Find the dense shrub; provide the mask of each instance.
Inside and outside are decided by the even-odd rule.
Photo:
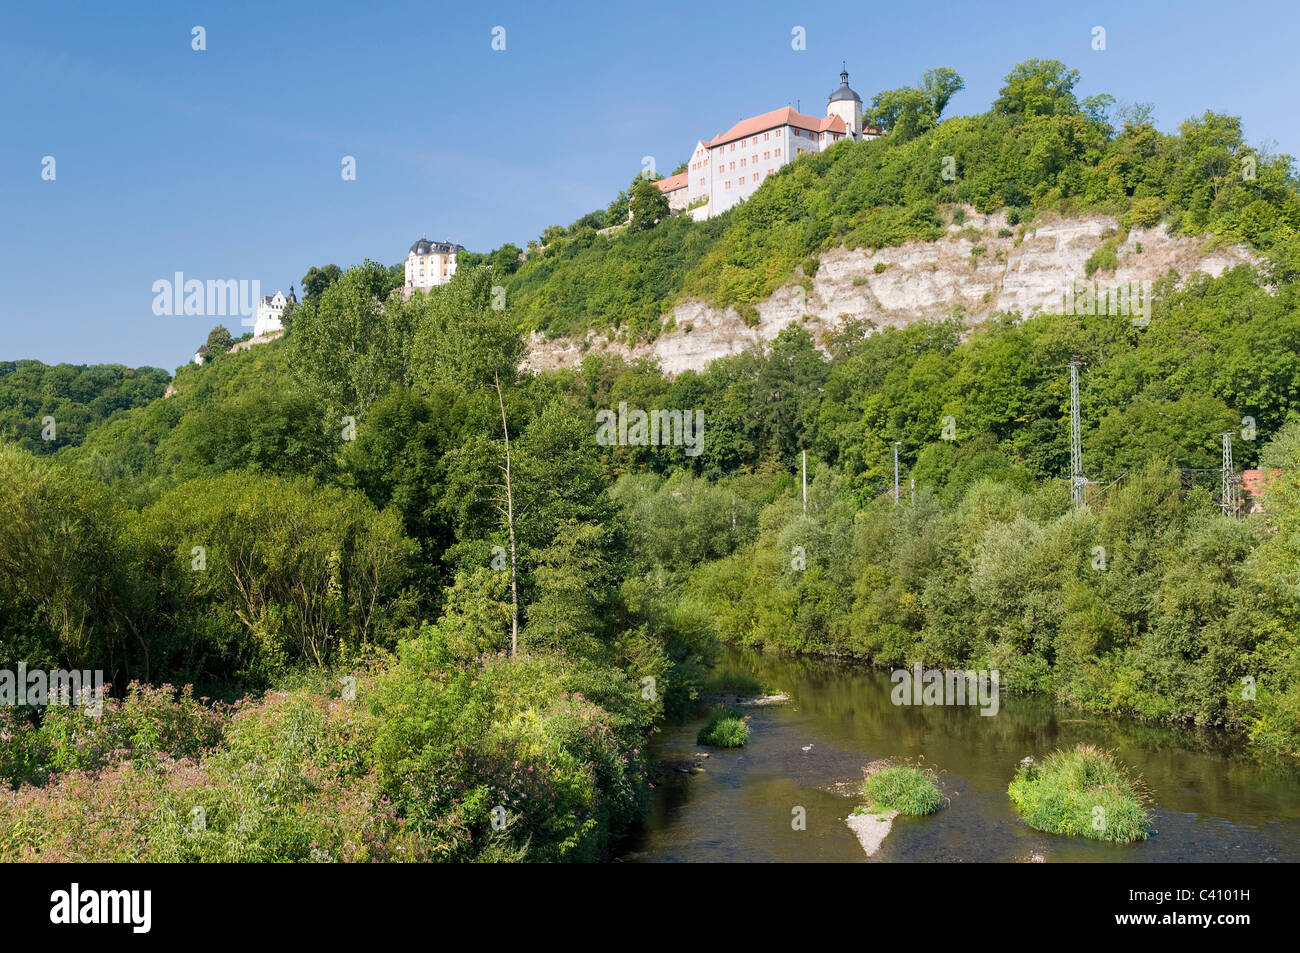
[[[1110,754],[1088,745],[1080,745],[1068,751],[1056,751],[1039,763],[1028,759],[1019,769],[1007,791],[1017,811],[1031,827],[1053,833],[1123,843],[1146,839],[1151,832],[1151,821],[1143,802],[1145,798],[1141,786],[1130,778],[1122,765]]]
[[[866,799],[865,810],[875,814],[893,811],[907,815],[924,815],[937,812],[944,804],[944,798],[938,786],[934,769],[907,765],[891,765],[879,767],[868,775],[862,786],[862,794]]]

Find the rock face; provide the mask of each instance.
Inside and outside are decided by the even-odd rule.
[[[246,340],[236,342],[230,349],[229,353],[235,353],[249,348],[255,345],[266,343],[279,338],[284,334],[284,330],[277,330],[258,336],[252,337]]]
[[[673,308],[672,327],[651,344],[631,348],[591,331],[584,342],[533,336],[524,366],[537,370],[577,366],[586,353],[605,351],[629,358],[656,357],[667,375],[703,368],[714,359],[741,352],[750,345],[770,340],[792,322],[802,322],[820,344],[850,316],[895,326],[956,313],[973,322],[997,312],[1061,311],[1066,288],[1089,281],[1102,288],[1154,281],[1172,269],[1185,276],[1198,271],[1217,276],[1235,265],[1258,263],[1248,248],[1238,245],[1209,248],[1205,237],[1169,236],[1163,227],[1133,229],[1117,250],[1118,269],[1086,277],[1086,261],[1118,227],[1117,219],[1103,216],[1041,219],[1026,227],[1008,225],[1002,213],[990,215],[971,214],[964,224],[949,226],[946,236],[935,242],[914,241],[879,251],[835,249],[823,254],[810,291],[793,281],[757,305],[758,323],[749,327],[734,308],[720,310],[700,300],[688,300]]]

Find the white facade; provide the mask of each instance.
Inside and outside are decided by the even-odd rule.
[[[682,212],[686,209],[688,202],[688,173],[683,172],[654,182],[668,200],[670,213]]]
[[[405,292],[408,296],[413,290],[427,291],[434,286],[448,283],[455,274],[457,254],[465,249],[451,242],[432,242],[423,238],[412,245],[405,263]]]
[[[276,331],[283,330],[282,317],[287,304],[294,299],[292,289],[290,295],[287,299],[278,289],[274,295],[261,297],[257,307],[257,313],[253,328],[253,336],[259,336]]]
[[[692,152],[688,165],[688,175],[687,198],[688,208],[694,207],[698,209],[702,203],[707,203],[711,193],[709,185],[709,147],[704,141],[700,139]],[[703,217],[707,217],[706,211]]]
[[[848,72],[841,72],[841,86],[828,97],[827,116],[820,119],[800,113],[788,107],[747,119],[709,141],[698,141],[688,161],[686,199],[693,218],[699,220],[722,213],[750,197],[768,176],[801,155],[820,152],[846,137],[855,140],[877,138],[877,130],[862,128],[862,100],[847,84]]]
[[[709,192],[709,217],[717,215],[751,196],[768,176],[800,155],[819,152],[843,138],[847,133],[844,123],[836,115],[819,120],[801,114],[788,107],[744,121],[713,140],[708,147],[707,180]]]

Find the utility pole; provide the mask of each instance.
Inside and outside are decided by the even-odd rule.
[[[893,449],[894,477],[894,503],[897,508],[899,500],[899,469],[898,452],[899,442],[894,442]]]
[[[503,433],[505,441],[505,466],[501,468],[504,474],[505,483],[503,488],[505,495],[503,500],[498,502],[498,509],[505,518],[508,530],[510,551],[512,626],[511,631],[511,658],[517,657],[519,609],[518,602],[516,560],[516,544],[513,514],[513,495],[511,475],[511,459],[508,430],[499,375],[493,375],[498,396],[503,425]],[[503,511],[500,502],[506,503]]]
[[[801,451],[802,457],[802,494],[803,514],[806,518],[807,488],[806,455],[806,450]]]
[[[1221,507],[1225,515],[1229,515],[1235,511],[1233,496],[1234,487],[1231,436],[1232,432],[1225,432],[1222,436],[1223,440],[1222,459],[1222,496]]]
[[[1069,364],[1070,372],[1070,438],[1072,502],[1076,505],[1085,505],[1086,479],[1083,475],[1082,464],[1080,406],[1078,371],[1082,363],[1077,355],[1073,355]]]

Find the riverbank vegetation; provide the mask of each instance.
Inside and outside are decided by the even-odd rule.
[[[562,286],[605,296],[579,305],[543,276],[552,252],[527,259],[503,310],[492,292],[518,255],[466,262],[449,285],[402,300],[387,269],[368,263],[348,270],[299,304],[282,339],[179,369],[165,399],[148,373],[104,380],[68,398],[93,408],[75,442],[35,446],[44,404],[3,396],[0,450],[0,663],[104,672],[115,699],[99,722],[80,709],[0,708],[0,857],[31,859],[586,859],[600,857],[649,796],[643,753],[656,723],[695,715],[722,642],[857,658],[883,666],[1000,670],[1003,690],[1040,692],[1086,710],[1219,726],[1241,734],[1261,756],[1292,764],[1300,754],[1300,619],[1294,568],[1300,558],[1300,302],[1283,254],[1300,204],[1288,160],[1260,157],[1255,236],[1275,255],[1265,269],[1161,281],[1148,327],[1115,316],[1002,316],[977,327],[930,315],[900,330],[850,322],[822,349],[797,325],[763,346],[668,379],[654,364],[590,355],[577,367],[536,376],[518,371],[526,333],[547,301],[558,322],[597,306],[613,320],[687,278],[684,272],[651,290],[637,277],[666,263],[643,247],[613,272],[569,273]],[[743,209],[696,232],[735,244],[726,254],[684,245],[682,261],[711,262],[691,281],[743,298],[779,279],[790,258],[852,229],[861,242],[907,238],[917,207],[953,199],[1039,208],[1070,199],[1089,182],[1186,229],[1243,228],[1233,124],[1164,138],[1141,123],[1108,134],[1089,113],[1000,109],[982,120],[950,120],[912,138],[840,146],[773,177]],[[966,196],[907,172],[906,151],[971,123],[1004,127],[1015,180]],[[703,412],[702,449],[599,443],[596,411],[620,405]],[[1070,504],[1067,360],[1080,354],[1085,471],[1094,479],[1086,508]],[[1247,513],[1226,516],[1215,501],[1222,432],[1237,431],[1236,464],[1262,468]],[[1084,153],[1027,173],[1019,142],[1055,142],[1062,130],[1082,137]],[[677,218],[628,238],[649,243],[689,227]],[[878,179],[880,192],[856,213],[859,191]],[[902,469],[898,504],[891,493],[894,446]],[[810,467],[806,505],[797,470],[804,450]]]
[[[1111,754],[1090,745],[1079,745],[1070,750],[1053,752],[1040,762],[1029,759],[1022,763],[1007,791],[1017,812],[1031,827],[1051,833],[1122,843],[1146,839],[1151,834],[1151,819],[1144,802],[1148,800],[1140,781],[1130,777],[1126,768]]]

